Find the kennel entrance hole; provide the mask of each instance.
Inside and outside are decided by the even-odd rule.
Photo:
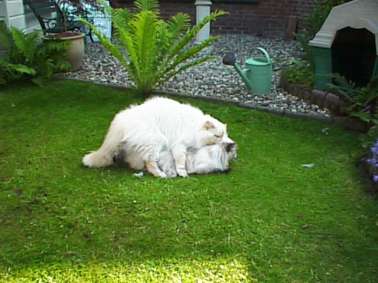
[[[332,45],[332,73],[337,73],[345,77],[348,81],[352,81],[358,86],[366,86],[371,79],[373,74],[376,55],[375,35],[366,29],[356,29],[348,27],[338,31]]]

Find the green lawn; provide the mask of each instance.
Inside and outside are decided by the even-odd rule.
[[[160,180],[149,176],[138,178],[125,168],[88,169],[81,166],[81,158],[85,153],[98,147],[114,114],[121,109],[140,100],[128,92],[79,82],[59,81],[42,88],[31,86],[17,86],[0,91],[0,282],[202,282],[354,282],[378,282],[378,202],[366,193],[355,164],[361,152],[358,143],[358,135],[321,122],[280,117],[223,104],[217,104],[195,100],[186,100],[227,123],[230,135],[239,145],[238,160],[233,162],[231,173],[195,176],[185,179]],[[306,163],[314,163],[315,167],[308,169],[301,167]],[[321,130],[328,127],[328,134]]]

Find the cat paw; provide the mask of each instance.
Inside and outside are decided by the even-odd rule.
[[[93,152],[88,154],[87,154],[83,157],[82,162],[84,166],[92,168],[96,168],[105,167],[113,164],[113,159],[108,157],[107,155],[103,155],[98,153],[99,152]]]
[[[168,178],[172,178],[177,177],[177,173],[176,170],[172,169],[173,170],[166,170],[164,171]]]
[[[182,170],[177,170],[177,174],[180,176],[186,178],[184,177],[188,177],[188,174],[186,170],[184,170],[180,169]]]
[[[159,175],[160,178],[167,178],[167,174],[163,173],[165,172],[160,172]]]

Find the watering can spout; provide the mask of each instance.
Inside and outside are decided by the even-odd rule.
[[[242,79],[245,84],[246,84],[247,87],[251,92],[252,88],[251,82],[249,78],[249,74],[247,74],[251,71],[248,69],[243,69],[239,64],[235,63],[234,68],[235,66],[235,69]]]
[[[223,64],[233,66],[237,72],[241,77],[243,81],[247,86],[250,90],[251,88],[247,75],[248,69],[242,69],[242,67],[238,64],[236,62],[236,58],[235,54],[230,52],[231,53],[226,53],[224,57],[223,58]]]
[[[223,61],[224,64],[233,66],[244,82],[249,90],[254,94],[268,94],[271,88],[272,72],[272,62],[270,58],[268,53],[262,48],[257,48],[262,54],[263,52],[264,57],[250,58],[246,60],[245,68],[243,68],[238,64],[236,62],[236,56],[232,53],[228,53],[224,56]]]

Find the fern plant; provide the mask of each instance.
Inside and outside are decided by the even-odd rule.
[[[363,121],[372,125],[378,125],[378,77],[373,78],[370,82],[366,87],[359,88],[352,82],[347,81],[345,78],[337,74],[333,76],[334,78],[334,83],[329,86],[330,90],[334,91],[341,96],[346,103],[346,111],[350,116],[355,117]]]
[[[43,41],[40,34],[38,32],[34,32],[27,34],[18,29],[13,27],[9,29],[4,25],[0,23],[0,45],[5,50],[5,54],[4,58],[0,58],[0,84],[4,84],[11,81],[22,79],[31,79],[34,83],[41,84],[44,80],[48,79],[56,72],[64,71],[68,70],[70,66],[66,58],[67,43],[52,41]]]
[[[117,43],[113,43],[98,31],[95,27],[85,20],[81,20],[90,27],[99,39],[102,44],[123,66],[134,83],[138,92],[146,96],[150,94],[155,88],[186,69],[193,67],[212,59],[212,56],[196,56],[203,50],[208,47],[217,39],[213,36],[197,44],[192,44],[196,36],[205,25],[226,13],[222,11],[217,11],[204,18],[201,22],[191,28],[190,23],[190,18],[187,14],[179,13],[168,20],[164,20],[159,16],[158,0],[135,0],[136,11],[133,13],[126,9],[115,9],[109,8],[108,12],[112,14],[112,19]]]
[[[22,78],[24,76],[34,76],[36,73],[34,69],[24,65],[18,64],[13,64],[0,60],[0,85],[4,85],[13,80],[17,80]]]
[[[289,83],[298,84],[303,85],[307,87],[312,88],[314,83],[314,76],[312,67],[307,61],[303,60],[295,60],[292,65],[284,69],[281,76],[285,77]]]

